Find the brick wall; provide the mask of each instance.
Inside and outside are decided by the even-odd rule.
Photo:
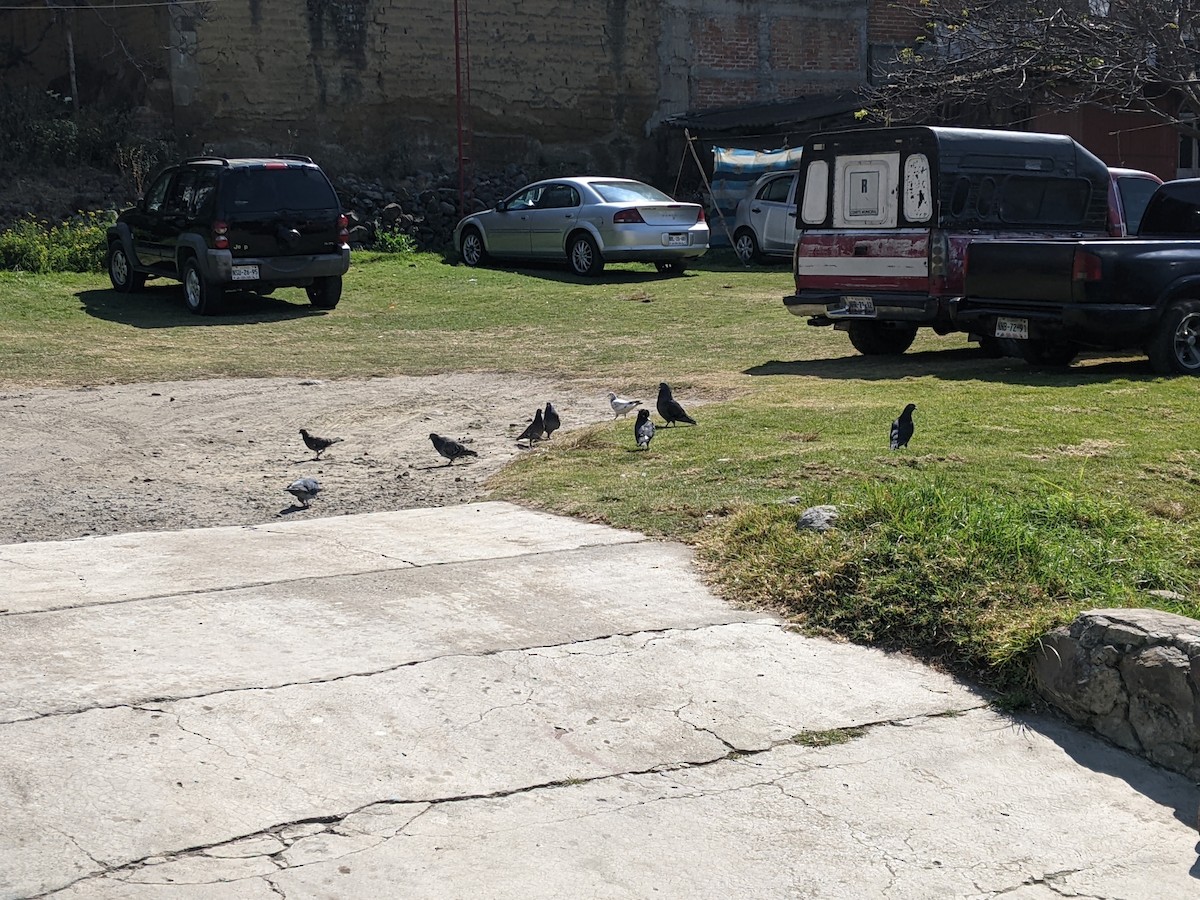
[[[871,43],[896,44],[908,43],[917,35],[922,34],[924,17],[920,14],[926,7],[923,0],[870,0],[868,15],[868,31]]]

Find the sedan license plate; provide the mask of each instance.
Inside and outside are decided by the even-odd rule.
[[[234,265],[232,268],[232,280],[237,281],[243,281],[258,280],[260,274],[258,265]]]
[[[688,246],[688,235],[685,233],[671,233],[666,236],[666,239],[667,246]]]
[[[997,317],[994,337],[1021,340],[1028,340],[1028,320],[1021,318]]]
[[[842,312],[847,316],[873,317],[875,314],[873,299],[869,297],[853,296],[844,296],[840,298],[843,305]]]

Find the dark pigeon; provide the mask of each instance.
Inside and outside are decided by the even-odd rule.
[[[914,424],[912,420],[912,414],[916,408],[915,404],[909,403],[904,409],[898,418],[892,422],[890,433],[890,449],[895,450],[907,446],[914,432]]]
[[[634,430],[636,442],[639,449],[648,450],[649,445],[655,434],[655,425],[650,419],[650,414],[648,409],[639,409],[638,412]]]
[[[294,481],[284,490],[291,494],[306,508],[322,489],[318,481],[310,477],[305,477]]]
[[[557,430],[561,427],[561,421],[559,415],[553,406],[551,402],[547,402],[544,411],[543,418],[543,422],[546,438],[550,438],[553,432]]]
[[[478,455],[475,451],[467,448],[460,443],[452,439],[444,437],[436,433],[430,433],[429,436],[437,453],[448,460],[447,465],[451,465],[456,459],[466,457],[477,457]]]
[[[689,416],[684,409],[673,397],[669,385],[664,382],[659,385],[657,401],[657,411],[667,424],[672,426],[677,422],[685,422],[693,425],[697,424],[694,419]]]
[[[299,432],[306,446],[316,454],[315,459],[319,459],[322,453],[332,445],[342,441],[342,438],[325,438],[316,436],[311,434],[305,429],[301,428]]]
[[[531,446],[534,442],[542,439],[545,430],[542,410],[540,408],[536,411],[532,421],[518,437],[516,441],[528,440]]]

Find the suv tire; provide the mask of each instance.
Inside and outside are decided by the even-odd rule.
[[[851,343],[859,352],[866,356],[883,355],[899,355],[904,353],[914,341],[917,331],[916,327],[906,326],[894,326],[887,323],[875,322],[853,322],[849,324],[848,335]]]
[[[311,306],[318,309],[333,309],[338,305],[342,292],[342,276],[325,276],[316,278],[310,286],[306,287],[306,292]]]
[[[183,270],[183,286],[185,303],[190,311],[198,315],[213,315],[220,311],[223,298],[223,290],[219,285],[207,279],[202,271],[197,259],[193,256],[186,260]]]
[[[1162,316],[1153,338],[1146,348],[1153,371],[1163,375],[1200,375],[1200,317],[1200,300],[1186,300],[1173,303]]]
[[[121,293],[135,293],[141,291],[145,284],[147,276],[135,270],[121,243],[117,241],[110,244],[108,251],[106,263],[110,280],[115,290]]]

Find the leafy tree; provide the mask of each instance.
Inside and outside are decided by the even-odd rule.
[[[1193,136],[1200,136],[1200,79],[1197,37],[1200,32],[1200,0],[961,0],[920,0],[896,4],[912,12],[917,39],[868,90],[869,117],[895,123],[909,121],[1001,124],[1024,117],[1035,108],[1065,110],[1091,105],[1111,110],[1144,112]]]

